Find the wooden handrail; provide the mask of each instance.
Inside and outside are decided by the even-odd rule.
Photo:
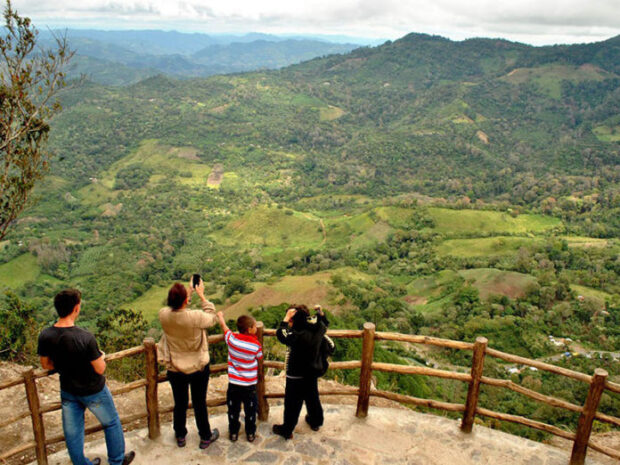
[[[425,399],[399,394],[388,391],[378,390],[373,389],[370,393],[371,396],[384,398],[401,403],[428,407],[447,411],[458,412],[465,412],[465,405],[451,403],[429,399]]]
[[[147,418],[147,412],[143,412],[141,413],[135,414],[123,417],[120,418],[121,424],[125,425],[142,419]],[[101,424],[97,424],[85,428],[85,435],[93,434],[94,433],[103,430],[103,426]],[[50,438],[45,441],[45,445],[49,445],[61,442],[65,440],[64,434],[61,434]]]
[[[53,402],[46,404],[42,405],[41,409],[41,413],[45,414],[51,412],[61,410],[62,406],[61,402]]]
[[[22,375],[18,377],[10,378],[2,382],[0,382],[0,390],[2,390],[19,385],[24,383],[24,379],[23,375]]]
[[[523,357],[506,353],[495,349],[487,348],[485,354],[510,362],[534,367],[543,370],[561,375],[570,378],[585,382],[590,384],[592,380],[592,376],[561,367],[535,360],[533,360]]]
[[[575,434],[566,431],[551,425],[544,423],[528,419],[524,417],[520,416],[497,412],[484,408],[478,407],[476,411],[477,414],[500,420],[519,424],[550,433],[563,438],[571,440],[575,440]]]
[[[424,344],[448,348],[463,350],[473,350],[474,344],[461,341],[456,341],[445,339],[428,336],[402,334],[398,333],[382,332],[378,332],[374,335],[376,340],[384,340],[404,342]]]
[[[605,384],[605,389],[606,389],[612,392],[619,393],[620,393],[620,385],[619,383],[615,383],[610,381],[606,381]]]
[[[560,399],[550,396],[544,395],[536,391],[524,387],[509,380],[497,379],[483,376],[480,381],[483,383],[492,386],[505,388],[522,394],[551,406],[561,408],[575,412],[582,412],[582,407]]]
[[[111,395],[117,395],[126,393],[147,386],[147,379],[141,379],[125,384],[124,386],[111,390]]]
[[[609,456],[616,459],[620,460],[620,453],[617,449],[613,449],[609,447],[601,445],[595,442],[590,441],[588,444],[588,447],[593,449],[594,450]]]
[[[619,418],[604,414],[600,412],[596,412],[595,417],[596,420],[609,423],[614,425],[618,427],[620,427],[620,418]]]
[[[332,329],[327,330],[327,335],[332,338],[361,338],[363,334],[363,330],[352,330]],[[264,336],[268,336],[272,337],[276,335],[276,329],[264,329]]]
[[[219,334],[215,335],[209,335],[208,338],[208,343],[210,344],[214,344],[219,343],[224,341],[224,335],[222,334]]]
[[[37,445],[35,441],[29,441],[0,454],[0,461],[4,461],[10,457],[27,451],[31,449],[34,449]]]
[[[319,391],[319,395],[324,396],[340,396],[338,395],[346,396],[359,395],[359,389],[354,387],[340,387],[338,388],[328,388],[330,389],[320,388]],[[284,391],[280,391],[276,392],[272,392],[266,393],[266,398],[284,398]]]
[[[145,349],[144,346],[137,346],[128,349],[110,354],[106,354],[105,359],[106,362],[115,360],[123,358],[130,356],[144,353]]]
[[[388,363],[374,362],[371,364],[373,370],[403,374],[423,375],[456,380],[467,382],[471,382],[471,375],[466,373],[461,373],[443,370],[422,366],[401,365]]]
[[[360,399],[379,397],[407,404],[455,412],[464,412],[463,426],[473,424],[473,415],[477,414],[530,427],[574,441],[571,465],[582,464],[587,447],[620,460],[620,452],[589,440],[593,419],[620,426],[620,418],[597,411],[601,393],[606,390],[620,394],[620,384],[611,382],[598,368],[593,376],[539,361],[503,352],[481,345],[426,336],[373,331],[365,325],[363,330],[328,330],[327,334],[334,338],[364,338],[362,360],[338,361],[330,363],[330,370],[361,369],[360,386],[319,389],[320,395],[358,395],[358,414],[360,410]],[[482,376],[482,362],[485,354],[509,362],[533,367],[590,384],[590,389],[586,403],[583,407],[527,388],[508,380]],[[577,433],[572,433],[548,424],[515,415],[497,412],[477,406],[478,390],[481,384],[512,390],[542,403],[581,414]],[[421,366],[401,365],[373,361],[374,341],[390,341],[430,345],[452,349],[474,351],[471,373],[462,373]],[[371,373],[375,371],[431,376],[462,381],[470,383],[467,401],[464,405],[429,399],[424,399],[376,389],[371,387]],[[54,374],[50,370],[30,370],[19,376],[0,382],[0,390],[24,384],[28,392],[29,409],[1,422],[0,428],[31,416],[36,439],[0,454],[0,461],[33,448],[37,451],[37,459],[40,464],[47,463],[45,446],[65,440],[63,435],[45,439],[42,414],[59,410],[62,403],[56,402],[39,405],[35,380]],[[145,341],[146,344],[106,355],[106,362],[144,353],[147,361],[146,379],[136,380],[112,391],[116,395],[147,387],[146,403],[148,411],[121,418],[123,424],[147,418],[150,438],[159,435],[159,414],[172,412],[173,407],[160,409],[157,400],[157,384],[167,380],[166,374],[157,372],[155,341]],[[261,420],[266,420],[269,406],[265,399],[283,397],[285,392],[265,392],[264,373],[265,368],[285,369],[284,363],[276,360],[262,360],[259,367]],[[260,338],[276,336],[276,329],[265,329],[260,321]],[[207,405],[211,407],[225,405],[227,399],[219,397],[208,399]],[[211,374],[227,371],[227,362],[210,366]],[[215,344],[223,342],[223,334],[207,336],[209,343]],[[102,430],[101,424],[86,428],[86,434]]]
[[[8,418],[0,422],[0,428],[2,428],[18,421],[28,417],[31,415],[30,410],[27,410]],[[42,414],[43,413],[43,409],[41,409]]]

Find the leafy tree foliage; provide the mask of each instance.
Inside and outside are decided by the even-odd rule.
[[[6,291],[0,301],[0,358],[25,363],[32,363],[36,357],[36,344],[39,326],[35,319],[35,307],[22,300],[14,293],[10,291]]]
[[[55,94],[64,83],[62,69],[72,56],[64,39],[58,37],[56,50],[35,50],[37,33],[29,18],[20,17],[7,0],[4,17],[6,36],[0,38],[0,54],[3,60],[0,64],[0,240],[5,236],[10,225],[25,207],[32,189],[36,181],[41,178],[48,165],[49,154],[43,149],[50,129],[48,123],[50,116],[60,108],[58,103],[53,100]]]

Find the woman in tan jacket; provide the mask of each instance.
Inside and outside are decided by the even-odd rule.
[[[175,283],[168,292],[168,306],[159,310],[159,317],[164,333],[159,344],[159,360],[165,364],[167,369],[167,376],[172,388],[174,400],[173,425],[178,447],[184,447],[186,443],[186,413],[188,405],[188,388],[191,388],[191,395],[196,423],[200,437],[200,448],[205,449],[219,437],[219,430],[210,428],[206,403],[206,396],[210,373],[209,364],[210,360],[206,330],[217,322],[215,306],[204,297],[204,284],[201,280],[195,291],[202,301],[202,310],[186,309],[191,297],[192,287],[187,288],[179,283]]]

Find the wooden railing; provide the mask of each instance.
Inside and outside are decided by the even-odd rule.
[[[570,465],[583,465],[588,448],[620,460],[620,451],[592,442],[590,436],[594,419],[620,427],[620,418],[597,412],[602,393],[606,391],[620,394],[620,385],[607,380],[606,370],[596,369],[592,376],[546,363],[502,352],[488,347],[486,338],[479,338],[473,343],[424,336],[375,331],[374,324],[364,323],[364,330],[329,330],[328,335],[333,338],[362,338],[362,353],[360,361],[337,361],[330,364],[332,370],[360,369],[359,387],[347,386],[320,390],[321,395],[357,396],[356,417],[367,417],[370,397],[379,397],[405,404],[420,406],[452,412],[462,412],[461,430],[471,433],[476,415],[514,423],[537,429],[573,441]],[[585,405],[581,406],[526,388],[511,381],[483,376],[484,361],[487,355],[509,362],[533,367],[589,384]],[[0,453],[0,461],[34,449],[38,465],[47,464],[47,446],[64,441],[64,435],[46,438],[43,414],[62,409],[60,402],[40,404],[36,380],[51,375],[47,370],[29,370],[21,376],[0,382],[0,390],[24,384],[29,409],[0,421],[0,429],[30,416],[35,439]],[[373,361],[375,341],[394,341],[435,346],[472,352],[472,364],[469,374],[420,366],[411,366],[377,362]],[[508,389],[548,405],[580,414],[576,433],[520,416],[497,412],[478,406],[481,384]],[[150,439],[160,436],[160,414],[172,412],[173,406],[160,408],[158,397],[158,384],[167,380],[166,375],[159,373],[154,339],[147,338],[142,346],[132,348],[106,356],[106,362],[144,353],[146,365],[145,379],[137,380],[112,391],[113,396],[145,387],[146,412],[121,417],[121,423],[126,424],[146,418]],[[466,382],[469,386],[465,405],[430,399],[424,399],[371,388],[373,371],[429,376]],[[257,386],[258,402],[258,416],[261,421],[267,421],[269,410],[268,398],[284,398],[284,392],[266,392],[265,368],[284,369],[284,362],[261,359]],[[262,322],[258,322],[257,337],[262,345],[265,336],[275,336],[275,329],[264,329]],[[208,398],[207,405],[211,407],[225,405],[226,399],[222,397]],[[227,363],[211,365],[211,374],[227,371]],[[223,335],[209,336],[209,344],[222,343]],[[86,435],[102,430],[99,425],[86,428]]]

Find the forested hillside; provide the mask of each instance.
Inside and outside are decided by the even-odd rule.
[[[38,200],[22,217],[0,249],[0,282],[11,291],[0,309],[5,344],[23,348],[23,333],[53,319],[51,297],[64,286],[78,286],[86,296],[81,322],[99,332],[108,351],[139,342],[147,330],[158,335],[156,316],[171,283],[201,272],[212,300],[231,317],[251,310],[269,326],[276,324],[287,303],[324,304],[339,327],[360,327],[363,321],[373,321],[381,329],[469,340],[484,334],[492,347],[588,371],[601,365],[615,378],[620,374],[620,261],[620,37],[596,44],[536,48],[500,40],[478,39],[459,42],[413,33],[397,41],[305,62],[280,70],[185,80],[158,75],[126,87],[105,87],[83,79],[70,82],[62,95],[64,110],[52,121],[51,144],[56,156],[49,174],[38,190]],[[454,400],[465,393],[449,384],[384,376],[378,383],[393,390]],[[382,345],[377,353],[387,361],[436,365],[469,363],[451,352],[419,352]],[[509,412],[573,427],[576,417],[540,410],[507,394],[493,399]],[[586,392],[571,384],[559,385],[534,372],[509,373],[503,365],[488,366],[495,376],[513,377],[532,386],[542,381],[579,404]],[[359,360],[359,345],[342,342],[336,356]],[[17,310],[32,318],[32,326],[18,324],[8,316]],[[618,400],[604,396],[603,411],[618,412]]]

